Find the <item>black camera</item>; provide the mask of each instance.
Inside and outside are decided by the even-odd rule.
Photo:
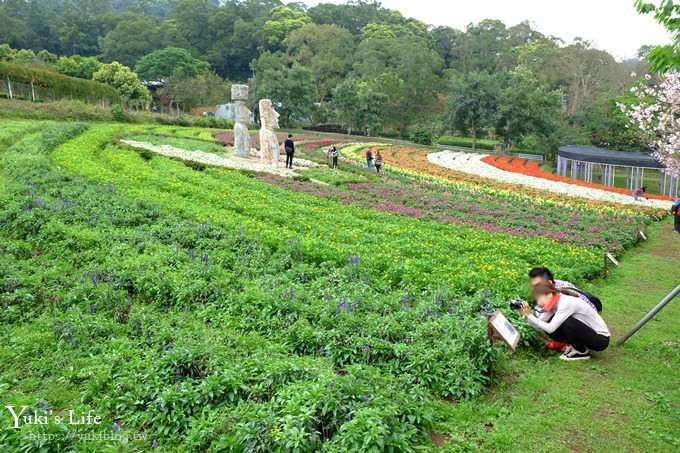
[[[509,308],[513,310],[520,310],[525,302],[523,300],[519,299],[512,299],[509,304]]]

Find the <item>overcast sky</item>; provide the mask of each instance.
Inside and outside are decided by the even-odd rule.
[[[633,57],[641,46],[647,44],[665,44],[670,42],[670,38],[663,28],[654,21],[652,15],[639,15],[633,7],[634,0],[382,0],[382,5],[387,8],[398,10],[406,17],[412,17],[433,25],[444,25],[463,30],[471,22],[476,23],[485,18],[499,19],[509,27],[527,19],[542,33],[559,37],[569,44],[576,36],[592,42],[594,46],[608,51],[618,59]],[[327,0],[321,1],[301,0],[311,7],[320,3],[346,4],[346,0]]]

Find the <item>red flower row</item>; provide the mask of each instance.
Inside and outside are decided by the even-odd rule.
[[[631,195],[630,191],[626,189],[613,187],[608,186],[565,177],[546,172],[540,169],[540,163],[536,161],[506,156],[500,156],[490,155],[483,158],[482,161],[497,168],[507,171],[544,179],[572,184],[580,186],[593,188],[610,192]],[[659,200],[672,201],[670,197],[659,195],[653,195],[645,194],[647,198]]]

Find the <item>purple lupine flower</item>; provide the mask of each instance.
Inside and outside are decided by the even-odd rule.
[[[365,403],[367,403],[371,401],[371,400],[370,396],[366,395],[362,395],[361,398]]]
[[[112,428],[115,433],[118,433],[120,430],[120,425],[117,421],[113,423],[113,428]]]
[[[97,268],[92,278],[92,281],[95,287],[97,287],[100,280],[100,277],[98,269]]]
[[[24,212],[27,212],[31,210],[31,209],[30,205],[26,204],[24,204],[22,208],[23,213]]]
[[[348,259],[350,264],[353,265],[359,265],[360,263],[360,258],[359,256],[349,255]]]
[[[323,296],[323,298],[325,301],[329,301],[331,298],[331,297],[330,293],[326,292],[325,292]]]
[[[109,279],[109,274],[105,272],[106,273],[102,273],[100,279],[101,277],[101,281],[105,282],[109,282],[110,278]]]
[[[208,259],[209,261],[208,254],[203,252],[202,252],[200,256],[201,261],[203,262],[205,266],[208,266]]]
[[[176,381],[179,381],[181,377],[181,373],[179,368],[178,366],[175,370],[175,373],[174,373]]]
[[[366,353],[370,353],[372,350],[372,345],[370,344],[366,344],[364,347],[364,349]]]
[[[158,447],[158,443],[156,439],[153,440],[151,445],[152,449],[157,449]]]
[[[462,321],[464,319],[464,315],[462,311],[459,311],[458,314],[459,321],[460,320]]]
[[[454,311],[453,308],[449,307],[447,311],[450,316],[453,316]]]
[[[441,306],[443,298],[441,292],[439,292],[436,297],[435,301],[438,306]]]
[[[44,410],[47,407],[45,401],[41,399],[42,400],[39,400],[38,406],[39,408]]]
[[[406,310],[410,310],[409,297],[408,295],[404,295],[401,300],[402,302],[403,308]]]
[[[87,306],[87,310],[89,313],[94,314],[95,312],[95,305],[93,304],[91,304]]]
[[[359,300],[357,299],[355,299],[349,307],[349,311],[352,312],[357,308],[359,304]]]
[[[348,308],[348,303],[347,299],[344,298],[343,297],[337,306],[337,308],[338,310],[347,311],[349,307]]]

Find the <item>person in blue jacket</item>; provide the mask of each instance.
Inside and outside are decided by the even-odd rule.
[[[675,202],[671,210],[674,216],[674,224],[675,232],[680,234],[680,196]]]

